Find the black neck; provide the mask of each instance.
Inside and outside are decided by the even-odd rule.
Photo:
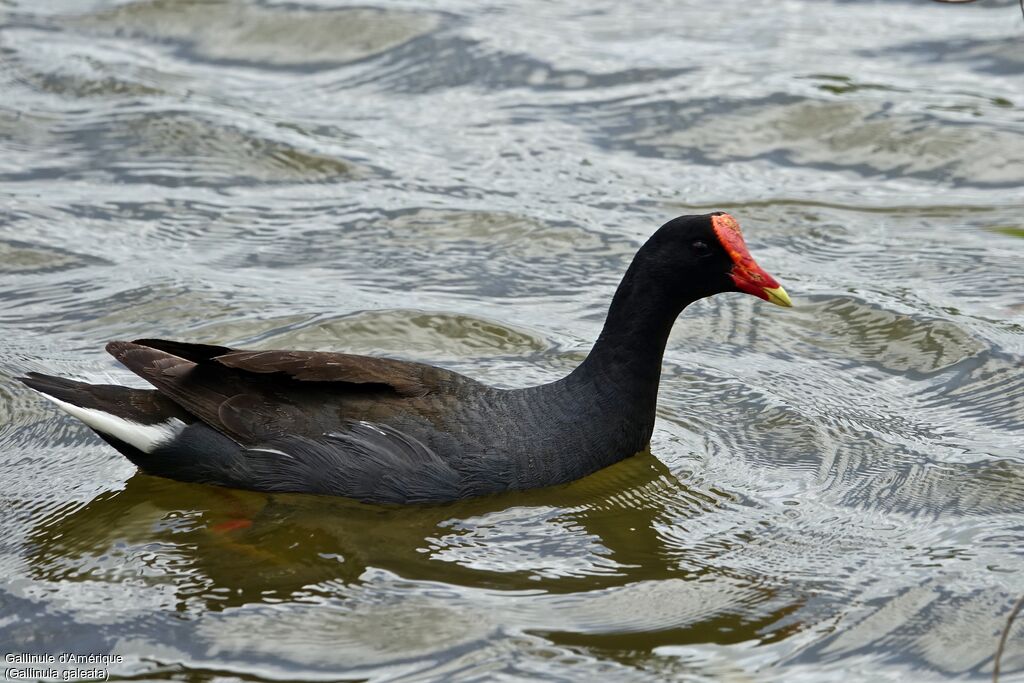
[[[675,319],[692,300],[681,299],[678,292],[670,292],[666,283],[657,279],[645,268],[639,254],[627,271],[612,300],[603,330],[587,358],[570,376],[571,381],[584,381],[609,399],[621,403],[621,409],[653,422],[664,350]]]

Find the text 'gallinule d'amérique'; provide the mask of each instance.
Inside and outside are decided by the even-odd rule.
[[[116,359],[156,387],[150,391],[113,385],[94,385],[36,373],[19,379],[83,422],[146,473],[180,480],[271,492],[300,492],[343,496],[374,503],[430,503],[570,482],[646,449],[652,436],[663,352],[674,321],[687,304],[722,292],[743,291],[784,307],[792,305],[784,289],[752,260],[735,219],[724,213],[679,217],[663,225],[638,251],[614,295],[601,334],[586,359],[565,378],[543,385],[510,390],[491,387],[449,370],[413,362],[329,352],[237,350],[220,346],[150,339],[109,343],[106,348]]]

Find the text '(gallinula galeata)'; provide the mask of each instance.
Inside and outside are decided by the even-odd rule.
[[[726,213],[678,217],[662,226],[638,251],[614,295],[601,334],[586,359],[566,377],[552,383],[517,389],[496,389],[453,371],[414,362],[328,352],[238,350],[220,346],[151,339],[109,343],[106,348],[115,358],[155,387],[151,389],[89,384],[32,372],[20,380],[84,423],[146,473],[178,480],[271,492],[300,492],[343,496],[374,503],[430,503],[570,482],[646,449],[652,436],[663,352],[674,321],[687,304],[723,292],[745,292],[782,306],[791,306],[787,293],[750,255],[736,221]]]

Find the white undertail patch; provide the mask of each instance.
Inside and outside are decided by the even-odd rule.
[[[185,429],[186,425],[182,420],[172,417],[165,422],[153,424],[142,424],[96,409],[81,407],[58,399],[43,392],[38,392],[44,397],[54,403],[63,410],[95,430],[124,442],[146,453],[150,453],[158,447],[171,441]]]

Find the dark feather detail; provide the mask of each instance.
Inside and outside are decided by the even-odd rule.
[[[286,492],[309,492],[344,496],[368,502],[397,503],[422,503],[449,500],[459,497],[461,475],[443,458],[414,437],[385,425],[356,421],[337,431],[314,438],[292,435],[269,441],[264,446],[245,450],[243,459],[250,481],[248,488]]]
[[[421,364],[391,359],[325,352],[287,351],[235,351],[215,358],[217,362],[227,367],[254,373],[282,373],[301,381],[324,382],[342,382],[354,384],[372,384],[392,387],[396,393],[405,396],[422,396],[434,390],[436,381],[444,371]]]
[[[33,372],[17,379],[33,389],[68,404],[96,411],[142,425],[166,424],[171,419],[177,419],[188,425],[195,425],[195,418],[157,391],[149,389],[138,389],[115,385],[95,385]],[[94,428],[96,434],[137,466],[146,470],[151,460],[150,455],[121,439]]]
[[[30,388],[67,403],[84,408],[96,410],[141,424],[159,424],[174,417],[188,423],[195,419],[174,403],[156,391],[147,389],[138,389],[115,385],[96,385],[30,371],[26,376],[16,378]]]
[[[257,374],[281,373],[295,380],[313,382],[338,382],[363,385],[376,385],[380,388],[388,387],[401,396],[422,396],[443,387],[447,376],[455,373],[423,364],[392,359],[330,352],[237,350],[228,347],[157,339],[141,339],[130,343],[136,346],[157,350],[196,364],[214,363],[237,370]],[[106,348],[119,359],[126,342],[113,342]]]
[[[136,345],[156,349],[196,363],[200,363],[224,354],[231,353],[233,349],[222,346],[157,339],[139,339],[131,342]]]
[[[133,342],[109,342],[105,348],[121,363],[156,387],[159,392],[204,422],[233,438],[244,438],[244,434],[236,434],[224,428],[219,419],[220,405],[241,391],[240,381],[231,379],[228,371],[213,364],[201,366],[194,362],[155,348],[142,346]]]
[[[264,393],[239,393],[221,403],[218,409],[218,423],[221,430],[227,433],[235,435],[245,444],[261,443],[288,433],[303,434],[322,432],[322,426],[312,419],[317,413],[313,410],[304,410],[281,394],[268,395]]]

